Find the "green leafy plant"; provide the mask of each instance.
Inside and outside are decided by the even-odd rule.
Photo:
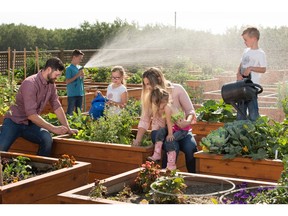
[[[204,101],[204,90],[203,86],[201,86],[198,88],[194,88],[190,86],[189,86],[185,83],[184,82],[183,86],[187,92],[192,103],[195,104],[202,104]]]
[[[284,168],[282,172],[277,186],[269,186],[251,187],[247,187],[247,183],[243,183],[239,186],[240,188],[229,195],[233,195],[231,196],[227,196],[227,195],[222,199],[224,203],[235,204],[288,204],[288,155],[285,155],[283,159]]]
[[[127,83],[134,84],[141,84],[142,82],[142,72],[138,72],[133,74],[127,79]]]
[[[247,203],[252,204],[288,204],[288,155],[285,155],[282,160],[283,162],[284,168],[281,174],[281,176],[278,182],[278,186],[269,189],[257,194],[257,196],[253,197],[254,196],[247,198]]]
[[[3,167],[4,168],[3,173],[3,185],[6,185],[10,183],[14,183],[28,178],[31,176],[32,172],[31,173],[32,168],[28,163],[30,160],[30,158],[21,156],[19,156],[15,158],[12,158],[12,161],[2,159]]]
[[[62,90],[58,89],[57,88],[57,92],[58,96],[67,96],[67,90],[60,89]]]
[[[98,82],[110,82],[111,78],[111,67],[102,67],[98,68],[97,67],[93,68],[88,68],[88,71],[93,81]]]
[[[288,137],[287,122],[279,123],[274,121],[270,121],[268,117],[260,117],[254,123],[248,120],[236,121],[228,123],[214,131],[213,131],[206,137],[202,138],[200,145],[203,147],[203,151],[219,154],[224,154],[224,158],[233,158],[237,156],[250,157],[254,159],[274,158],[276,150],[278,151],[278,158],[281,159],[284,155],[288,153]]]
[[[198,121],[217,122],[230,122],[236,120],[236,113],[233,108],[233,106],[225,103],[223,102],[225,101],[221,100],[218,102],[217,102],[214,100],[208,100],[203,104],[204,105],[196,110],[197,119]]]
[[[71,115],[67,115],[67,120],[71,128],[77,129],[80,130],[85,130],[87,127],[88,122],[92,120],[91,119],[88,115],[86,115],[80,112],[73,112],[73,114]],[[55,113],[49,113],[47,114],[42,115],[42,118],[46,120],[48,122],[59,127],[60,123]]]
[[[94,181],[94,185],[89,192],[88,196],[90,196],[90,197],[95,199],[96,198],[103,198],[107,195],[108,191],[107,192],[107,187],[103,185],[103,184],[99,179],[95,179]]]
[[[7,77],[3,76],[0,72],[0,116],[4,115],[8,110],[9,110],[10,106],[14,104],[16,99],[16,94],[18,90],[18,88],[15,82],[13,81],[9,81]]]
[[[179,176],[180,177],[160,177],[156,182],[152,184],[152,187],[154,191],[154,195],[153,198],[156,204],[182,204],[186,203],[186,201],[187,197],[185,197],[184,192],[187,187],[187,185],[186,185],[183,177]]]
[[[132,126],[136,124],[136,113],[129,111],[127,107],[123,108],[119,114],[115,114],[107,109],[104,110],[104,115],[95,121],[87,122],[87,128],[79,130],[78,134],[72,136],[76,139],[91,141],[97,141],[101,142],[112,143],[131,144],[133,137],[132,130]]]
[[[287,95],[284,99],[283,98],[281,102],[282,104],[283,110],[286,116],[287,119],[288,117],[288,97]]]
[[[179,112],[173,115],[171,115],[171,121],[174,123],[176,123],[178,120],[185,119],[185,113],[182,111]]]

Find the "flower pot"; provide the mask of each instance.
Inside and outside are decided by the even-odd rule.
[[[282,161],[276,160],[254,160],[249,158],[237,157],[233,159],[223,159],[223,155],[212,154],[208,153],[204,153],[203,151],[200,151],[196,153],[195,152],[194,156],[196,160],[196,172],[198,173],[216,175],[226,176],[240,178],[251,179],[255,179],[259,180],[276,182],[280,177],[281,173],[284,169]]]
[[[68,168],[64,168],[46,173],[13,183],[6,185],[0,187],[0,203],[7,204],[49,203],[58,203],[57,194],[70,190],[74,188],[79,187],[88,183],[88,176],[90,164],[88,163],[76,161],[76,164],[72,167]],[[29,157],[33,163],[37,166],[43,164],[52,164],[59,160],[55,158],[42,157],[16,153],[6,152],[0,152],[1,158],[15,158],[19,156]]]

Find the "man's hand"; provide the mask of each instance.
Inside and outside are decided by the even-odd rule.
[[[67,133],[68,132],[68,128],[64,126],[53,126],[52,130],[50,131],[53,133],[59,135],[63,135]]]
[[[68,132],[71,136],[73,134],[77,134],[78,132],[78,130],[76,129],[70,129],[72,128],[68,129]]]

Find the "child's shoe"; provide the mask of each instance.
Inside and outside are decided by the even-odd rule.
[[[155,145],[154,152],[152,156],[147,157],[148,162],[149,161],[153,161],[157,163],[160,161],[161,157],[162,149],[162,144],[164,143],[160,142],[156,142]]]
[[[173,170],[175,170],[177,168],[176,165],[176,151],[169,151],[171,152],[167,152],[167,165],[166,169]]]

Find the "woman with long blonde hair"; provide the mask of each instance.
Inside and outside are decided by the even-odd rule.
[[[172,83],[166,80],[162,72],[159,68],[153,67],[144,72],[142,78],[142,85],[143,85],[141,98],[142,102],[142,112],[139,124],[138,125],[138,130],[136,138],[133,144],[135,145],[139,145],[146,131],[151,126],[152,131],[151,135],[153,143],[155,144],[155,137],[158,129],[165,127],[165,119],[158,115],[153,115],[153,107],[151,101],[151,92],[157,85],[169,92],[169,99],[173,104],[177,108],[185,113],[185,118],[176,122],[179,128],[184,128],[188,126],[192,123],[196,121],[196,116],[194,108],[192,103],[185,89],[179,84]],[[175,141],[177,156],[180,150],[185,153],[185,157],[186,165],[188,172],[195,173],[195,165],[194,152],[197,152],[196,142],[192,134],[192,131],[189,131],[186,137],[178,141]],[[165,153],[162,159],[162,167],[166,169],[167,163],[167,158]],[[167,152],[167,148],[164,141],[162,149],[163,149]]]

